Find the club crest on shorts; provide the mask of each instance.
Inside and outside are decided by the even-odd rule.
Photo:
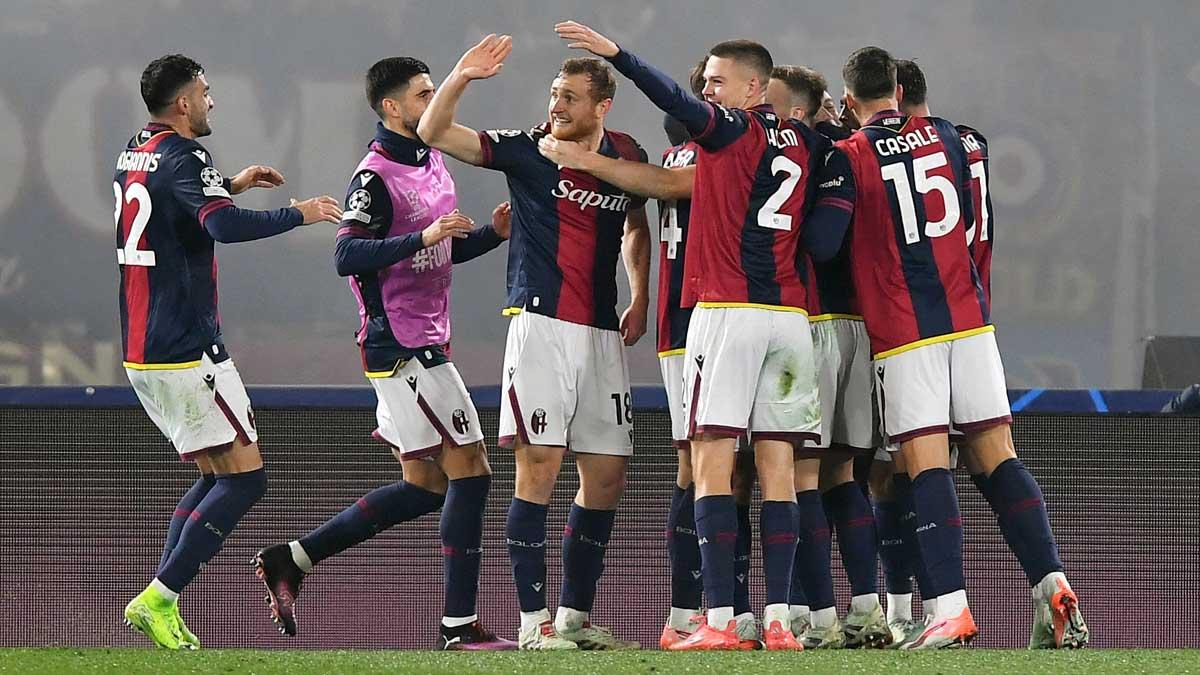
[[[546,419],[546,410],[539,408],[532,413],[530,421],[530,429],[535,434],[540,434],[544,432],[547,426]]]
[[[468,434],[470,427],[470,422],[464,410],[460,409],[455,409],[452,414],[452,423],[453,427],[458,434],[463,435]]]

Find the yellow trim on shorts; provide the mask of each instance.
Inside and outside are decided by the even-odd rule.
[[[873,359],[882,359],[929,345],[951,341],[970,337],[986,333],[994,332],[995,328],[991,325],[987,325],[981,327],[924,339],[920,340],[873,355]]]
[[[685,354],[686,350],[685,348],[680,348],[658,352],[659,359],[668,357],[681,355]]]
[[[123,366],[128,369],[140,371],[169,370],[178,370],[189,369],[197,367],[201,364],[201,360],[179,363],[137,363],[124,361]]]
[[[864,321],[863,317],[860,315],[847,314],[831,313],[809,316],[810,323],[833,320],[838,319],[858,321]]]
[[[365,376],[370,379],[377,379],[393,377],[396,373],[406,365],[410,359],[399,359],[391,371],[364,371]]]
[[[523,308],[517,307],[507,307],[502,310],[502,316],[512,316],[520,314],[523,312]]]
[[[763,309],[771,311],[778,311],[798,313],[808,316],[807,310],[802,308],[758,303],[728,302],[697,302],[696,307],[717,309],[720,308],[750,308]]]

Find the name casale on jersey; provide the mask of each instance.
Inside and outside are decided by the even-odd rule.
[[[852,212],[849,233],[852,276],[876,358],[882,358],[922,344],[989,330],[988,309],[967,244],[966,224],[974,221],[966,150],[953,126],[939,118],[909,117],[894,112],[879,114],[848,140],[840,141],[825,163],[820,201]]]

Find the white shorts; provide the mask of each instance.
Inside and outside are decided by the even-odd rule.
[[[688,395],[685,399],[690,438],[700,434],[736,438],[750,431],[754,440],[785,440],[797,444],[819,440],[820,410],[811,334],[807,316],[800,312],[747,307],[711,308],[700,306],[693,311],[686,346],[685,379]]]
[[[504,363],[499,434],[501,447],[513,448],[518,438],[524,444],[566,447],[577,453],[629,456],[633,455],[633,414],[624,344],[619,332],[569,322],[524,311],[510,318]]]
[[[864,323],[859,320],[837,318],[812,322],[812,334],[821,409],[821,420],[819,448],[828,448],[834,444],[865,452],[879,445],[878,422],[878,410],[874,400],[874,380],[871,370],[871,358],[869,340]]]
[[[951,426],[965,434],[1012,422],[1002,362],[993,330],[977,334],[926,345],[875,360],[874,368],[884,430],[890,443],[897,444],[920,436],[949,433]]]
[[[391,377],[369,377],[377,396],[377,429],[373,435],[397,449],[404,460],[436,457],[445,444],[455,448],[484,440],[478,414],[469,393],[454,364],[447,359],[439,346],[418,351],[417,356],[403,363]]]
[[[686,449],[690,447],[687,430],[687,419],[684,407],[684,371],[687,357],[683,352],[659,357],[659,361],[671,422],[671,436],[676,449]]]
[[[136,394],[146,412],[158,428],[172,443],[183,460],[189,460],[202,451],[226,445],[237,439],[245,446],[257,441],[253,411],[243,383],[231,357],[215,364],[207,353],[202,356],[199,364],[194,367],[166,369],[140,369],[126,368],[127,375]]]

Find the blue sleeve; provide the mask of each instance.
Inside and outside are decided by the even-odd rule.
[[[290,230],[302,224],[303,216],[296,208],[284,208],[267,211],[243,209],[234,205],[229,192],[229,181],[214,167],[211,154],[201,144],[187,140],[167,149],[165,159],[173,173],[171,183],[173,195],[180,206],[200,223],[214,240],[224,243],[244,242],[270,237]]]
[[[261,211],[238,208],[230,203],[207,212],[201,222],[213,239],[223,243],[233,243],[257,240],[281,234],[301,225],[303,217],[300,211],[294,208],[282,208],[269,211]]]
[[[676,81],[626,50],[620,49],[617,54],[609,59],[614,67],[633,82],[654,104],[671,117],[682,123],[693,137],[699,137],[707,131],[715,116],[714,106],[697,98],[682,88]]]
[[[849,159],[842,150],[835,148],[828,151],[818,179],[818,196],[813,210],[806,219],[802,235],[804,247],[816,263],[833,259],[840,252],[853,215],[856,190]]]
[[[495,230],[491,223],[474,229],[469,233],[467,238],[453,240],[452,247],[452,264],[464,263],[481,256],[493,250],[505,241]]]
[[[341,277],[374,272],[383,269],[414,255],[423,248],[422,232],[418,231],[399,236],[380,239],[367,238],[353,228],[342,228],[337,238],[334,257],[337,272]]]
[[[393,216],[391,198],[382,178],[371,170],[362,170],[353,177],[347,189],[342,220],[338,231],[334,256],[335,266],[339,275],[348,276],[378,271],[414,255],[423,247],[421,231],[388,238]]]
[[[537,148],[537,144],[530,132],[512,129],[490,129],[478,132],[480,141],[482,157],[481,167],[502,171],[506,171],[527,166],[529,162],[543,159]]]

